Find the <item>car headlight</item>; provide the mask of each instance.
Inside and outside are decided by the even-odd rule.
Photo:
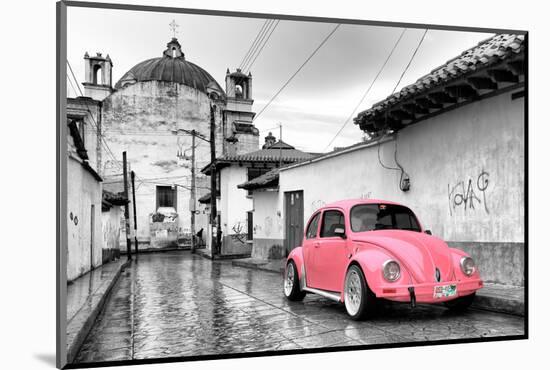
[[[474,260],[470,257],[462,257],[460,261],[460,266],[462,271],[465,275],[470,276],[475,272],[475,265]]]
[[[382,268],[383,266],[383,276],[387,281],[392,282],[396,281],[400,276],[400,267],[398,263],[396,261],[392,260],[387,260],[389,261],[384,262]]]

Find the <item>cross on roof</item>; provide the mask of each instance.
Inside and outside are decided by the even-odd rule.
[[[179,26],[175,21],[175,19],[174,18],[170,24],[169,23],[170,29],[171,29],[173,33],[173,37],[176,38],[177,29]]]

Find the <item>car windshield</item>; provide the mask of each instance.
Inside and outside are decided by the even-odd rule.
[[[404,206],[389,204],[365,204],[354,206],[351,211],[351,227],[353,232],[359,232],[386,229],[397,229],[404,230],[421,231],[420,227],[416,218],[412,211]]]

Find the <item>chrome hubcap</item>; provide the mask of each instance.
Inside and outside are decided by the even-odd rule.
[[[352,316],[356,314],[359,310],[362,294],[361,286],[360,277],[356,271],[352,270],[348,273],[346,280],[344,299],[346,308],[348,313]]]
[[[287,267],[286,275],[284,283],[284,292],[286,296],[290,296],[291,293],[293,288],[294,282],[294,269],[292,264],[288,264]]]

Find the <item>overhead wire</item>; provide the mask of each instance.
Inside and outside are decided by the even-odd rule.
[[[281,20],[278,20],[271,23],[270,27],[269,34],[266,33],[265,41],[262,42],[261,45],[255,54],[255,55],[251,61],[242,67],[243,72],[246,73],[250,71],[256,60],[263,50],[265,46],[266,46],[274,31],[277,27],[280,21]]]
[[[395,136],[394,160],[397,166],[398,167],[389,167],[383,164],[380,157],[380,140],[384,137],[378,138],[378,159],[380,164],[385,168],[392,170],[396,170],[401,171],[399,185],[400,190],[405,191],[403,184],[403,179],[406,175],[408,179],[409,177],[408,173],[404,169],[397,159],[397,150],[398,148],[397,143],[398,138],[398,134],[396,131]],[[408,62],[400,76],[390,95],[393,96],[396,90],[413,61],[424,40],[427,33],[429,29],[425,29],[423,34],[416,47]],[[386,110],[385,115],[386,124],[387,124],[388,114],[388,110]]]
[[[331,145],[340,134],[355,114],[357,110],[371,90],[377,80],[383,71],[389,60],[393,54],[401,40],[403,36],[408,29],[404,28],[391,50],[369,86],[357,104],[354,108],[351,113],[344,122],[340,128],[331,140],[323,150],[323,153]]]
[[[241,61],[241,62],[238,67],[242,67],[247,59],[248,61],[249,56],[254,48],[259,38],[263,33],[267,24],[272,20],[270,19],[266,19],[263,24],[256,36],[256,37],[249,48],[247,52]]]
[[[254,45],[249,54],[247,58],[241,66],[240,66],[243,71],[245,67],[249,62],[250,62],[262,43],[270,29],[274,21],[273,19],[269,19],[267,23],[266,22],[266,27],[262,30],[262,34],[259,37],[256,44]]]
[[[329,39],[336,31],[342,24],[337,24],[331,31],[313,51],[308,57],[300,66],[290,77],[279,89],[254,118],[253,122],[258,119],[258,118],[269,106],[294,78],[315,55]]]
[[[112,152],[99,129],[99,125],[96,121],[89,107],[88,103],[85,101],[83,101],[90,116],[91,122],[97,132],[100,139],[100,143],[111,157],[116,166],[123,170],[122,166]],[[85,96],[84,95],[79,85],[73,70],[71,66],[69,61],[67,59],[67,63],[70,72],[81,95],[81,96]]]

